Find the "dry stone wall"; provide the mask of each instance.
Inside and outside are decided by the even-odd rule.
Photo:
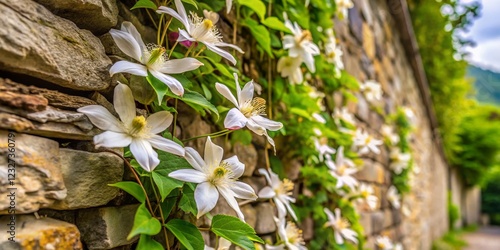
[[[143,25],[144,18],[119,1],[107,0],[73,0],[69,1],[27,0],[12,1],[0,0],[0,127],[0,197],[0,249],[128,249],[136,239],[126,240],[137,205],[132,197],[108,185],[123,180],[132,180],[131,173],[124,169],[122,160],[112,153],[96,151],[90,140],[99,132],[84,115],[76,112],[77,108],[98,103],[114,113],[110,100],[112,88],[115,84],[109,76],[108,69],[117,58],[124,56],[115,45],[107,32],[124,21],[132,21],[147,41],[153,41],[155,35],[153,30]],[[344,52],[343,60],[347,71],[361,81],[374,79],[381,83],[384,91],[384,113],[393,113],[398,106],[409,106],[415,111],[417,123],[411,142],[416,164],[412,180],[413,191],[404,198],[405,213],[391,208],[385,196],[391,183],[388,149],[383,147],[380,155],[366,158],[364,169],[356,175],[357,179],[374,185],[380,203],[376,211],[361,210],[361,221],[367,237],[367,247],[375,249],[374,242],[377,235],[387,235],[404,243],[405,249],[430,249],[431,241],[447,231],[448,220],[446,208],[447,166],[433,140],[433,135],[416,78],[402,44],[390,8],[384,0],[358,0],[349,12],[349,19],[335,21],[336,33]],[[251,145],[226,145],[228,155],[236,154],[247,167],[242,180],[250,184],[257,192],[266,185],[265,178],[257,174],[255,170],[266,165],[264,137],[255,137]],[[273,206],[266,202],[257,202],[241,207],[248,223],[265,239],[276,231]],[[194,115],[179,117],[176,137],[186,138],[211,132],[212,125],[187,107],[180,106],[180,113],[190,113]],[[379,135],[384,118],[369,107],[363,96],[358,95],[359,102],[350,104],[349,109],[370,133]],[[5,198],[12,192],[16,187],[16,244],[8,241],[10,199]],[[15,185],[11,185],[8,174],[8,139],[15,135],[16,155],[16,170]],[[301,162],[297,159],[286,159],[285,169],[289,179],[295,180],[299,178]],[[307,219],[300,224],[306,240],[314,236],[312,221]],[[235,215],[222,198],[212,214],[223,213]],[[203,149],[204,140],[194,140],[185,145]],[[339,105],[343,101],[336,96]],[[220,146],[224,140],[216,141]],[[296,189],[295,195],[303,191]]]

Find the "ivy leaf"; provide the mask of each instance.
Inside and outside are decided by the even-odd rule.
[[[226,239],[230,241],[234,244],[239,246],[247,250],[253,250],[255,249],[253,241],[258,242],[264,244],[264,242],[261,238],[257,236],[253,228],[239,219],[235,217],[226,215],[215,215],[212,220],[211,231],[217,235]]]
[[[156,78],[148,71],[148,75],[146,78],[155,91],[157,95],[158,103],[160,105],[163,98],[169,90],[167,85]]]
[[[268,54],[271,58],[275,58],[274,57],[271,50],[271,40],[269,32],[266,28],[265,26],[258,24],[255,20],[248,18],[243,20],[242,24],[250,29],[251,32],[255,39],[258,43]]]
[[[283,22],[276,17],[269,17],[262,21],[262,25],[263,24],[268,27],[275,30],[282,31],[288,33],[292,32],[287,28]]]
[[[204,249],[204,241],[202,236],[200,232],[197,227],[190,223],[184,220],[178,219],[172,219],[164,226],[171,231],[174,235],[186,249],[191,250]]]
[[[266,7],[264,3],[260,0],[239,0],[238,3],[251,9],[259,16],[260,20],[263,20],[265,16],[266,12]]]
[[[188,186],[190,185],[185,185],[183,189],[183,194],[179,202],[179,206],[183,211],[187,213],[191,213],[196,216],[198,212],[197,213],[197,209],[196,202],[194,196],[194,189],[190,187]]]
[[[219,118],[219,113],[216,107],[205,98],[204,96],[197,92],[186,89],[185,90],[183,97],[176,96],[175,94],[168,92],[167,94],[170,98],[171,97],[179,99],[183,101],[194,109],[199,112],[203,112],[207,110],[215,114],[216,116],[216,120],[220,119]]]
[[[152,239],[150,236],[142,234],[140,237],[136,250],[162,250],[164,249],[162,245],[158,242]]]
[[[140,0],[136,2],[136,4],[129,10],[132,10],[140,8],[145,8],[155,10],[157,10],[157,7],[155,3],[150,0]]]
[[[136,214],[134,218],[134,222],[133,227],[131,231],[127,237],[127,241],[128,240],[139,234],[154,235],[158,234],[161,230],[161,225],[160,221],[152,216],[146,207],[145,203],[142,203],[138,208]]]
[[[119,188],[123,190],[131,195],[139,201],[139,202],[144,203],[146,198],[143,190],[139,184],[135,182],[129,181],[121,181],[123,182],[119,182],[112,184],[108,184],[108,186],[111,186]]]
[[[182,181],[176,180],[168,176],[169,173],[165,173],[168,171],[153,171],[152,173],[152,177],[154,182],[158,188],[161,197],[161,201],[162,203],[165,199],[170,193],[174,189],[182,187],[183,183]]]

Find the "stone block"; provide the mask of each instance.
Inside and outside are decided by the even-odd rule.
[[[374,35],[372,30],[370,26],[366,23],[363,23],[362,27],[363,39],[363,48],[369,59],[373,60],[375,57],[376,52]]]
[[[240,206],[241,210],[245,217],[245,222],[253,228],[255,228],[256,223],[258,218],[256,209],[249,204],[248,204],[241,207]]]
[[[79,90],[101,90],[107,88],[110,83],[108,68],[112,63],[106,55],[103,47],[99,40],[88,31],[79,29],[72,22],[54,15],[44,7],[32,1],[25,0],[0,2],[0,12],[3,16],[0,20],[0,66],[5,70],[34,77],[68,88]]]
[[[384,211],[383,209],[384,215],[384,219],[383,228],[387,228],[393,225],[394,223],[394,218],[393,214],[394,214],[392,209],[385,209]]]
[[[372,213],[371,212],[372,228],[372,234],[378,234],[383,230],[384,226],[385,217],[384,216],[384,212],[382,211],[377,211]]]
[[[233,150],[234,154],[238,156],[238,158],[241,162],[245,164],[245,170],[243,174],[243,176],[252,176],[255,169],[256,169],[258,157],[257,151],[253,145],[251,144],[247,145],[243,145],[243,144],[238,142],[233,145]]]
[[[65,185],[67,189],[67,197],[63,200],[55,202],[50,208],[59,210],[70,209],[76,209],[101,206],[106,204],[118,195],[119,189],[108,185],[122,180],[124,171],[123,162],[121,158],[111,153],[104,152],[94,153],[69,149],[60,149],[60,160],[61,172],[63,176]]]
[[[50,218],[42,218],[38,219],[31,215],[17,215],[15,222],[15,235],[14,242],[7,240],[11,236],[7,231],[11,229],[7,227],[10,222],[11,224],[10,216],[4,216],[0,217],[0,250],[14,250],[51,249],[66,249],[79,250],[83,249],[80,239],[80,233],[78,229],[75,225],[65,222]]]
[[[368,159],[365,159],[363,160],[364,164],[363,168],[361,170],[354,174],[354,176],[357,180],[365,182],[376,182],[377,178],[377,174],[376,169],[374,166],[374,162],[372,160]]]
[[[274,206],[269,203],[261,203],[256,206],[257,213],[259,217],[258,218],[255,226],[255,230],[257,234],[266,234],[274,232],[277,228],[275,223],[274,218],[276,215]]]
[[[98,249],[109,249],[120,246],[130,244],[135,241],[137,237],[129,241],[126,239],[133,226],[134,218],[138,205],[137,204],[118,207],[106,207],[82,210],[78,212],[76,223],[81,232],[82,242],[84,242],[89,250]]]
[[[18,133],[10,133],[4,130],[0,130],[0,184],[0,194],[3,198],[11,192],[15,192],[16,196],[15,202],[16,214],[36,212],[39,208],[50,206],[54,201],[65,199],[67,191],[64,184],[62,174],[60,170],[59,153],[59,144],[55,141],[49,139]],[[0,199],[0,213],[6,213],[10,206],[10,202],[6,199]],[[15,166],[15,176],[9,176],[8,173],[13,174],[11,166]],[[11,160],[7,160],[8,154],[12,154],[15,156]],[[9,148],[9,137],[11,143]],[[13,190],[9,188],[16,188]]]
[[[106,32],[117,24],[118,9],[115,1],[111,0],[66,0],[62,1],[46,0],[34,0],[50,10],[56,15],[63,17],[72,21],[80,28],[89,30],[97,34],[101,34]]]
[[[371,213],[361,212],[360,215],[360,219],[359,221],[362,227],[363,227],[364,233],[365,236],[369,236],[372,235],[372,224]]]
[[[300,169],[302,166],[301,162],[297,159],[291,159],[288,161],[284,162],[284,167],[286,175],[286,179],[287,178],[293,181],[298,179],[300,174]]]

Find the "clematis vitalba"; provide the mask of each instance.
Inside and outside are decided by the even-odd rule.
[[[148,76],[148,72],[153,76],[168,86],[173,93],[180,96],[184,94],[184,89],[181,83],[177,79],[167,74],[177,74],[189,71],[194,70],[204,64],[193,58],[185,58],[168,60],[165,48],[159,46],[153,45],[146,46],[142,40],[141,36],[133,24],[129,22],[123,22],[121,30],[111,29],[110,33],[118,47],[127,55],[135,59],[138,63],[123,61],[116,62],[110,69],[110,74],[113,75],[117,73],[127,73],[140,76]]]
[[[94,137],[94,144],[98,147],[116,148],[130,146],[130,150],[133,155],[142,168],[149,172],[153,170],[159,163],[158,155],[153,149],[153,147],[176,155],[183,156],[185,152],[184,148],[172,141],[162,137],[157,134],[168,128],[172,124],[173,116],[167,111],[161,111],[153,114],[146,118],[143,116],[136,116],[136,109],[133,95],[130,89],[127,85],[119,83],[115,88],[114,93],[114,107],[120,118],[120,121],[105,108],[99,105],[91,105],[79,108],[78,112],[85,114],[95,126],[106,131]]]
[[[289,51],[289,56],[295,58],[300,58],[306,65],[309,70],[314,73],[316,70],[313,57],[320,54],[320,51],[317,45],[312,42],[312,36],[310,31],[301,29],[296,22],[292,24],[292,22],[286,19],[285,25],[294,35],[285,35],[283,38],[283,48]]]
[[[278,217],[283,220],[287,213],[287,210],[294,220],[297,220],[297,216],[290,205],[290,202],[295,204],[295,198],[291,197],[294,185],[294,183],[287,179],[284,179],[282,182],[279,178],[278,175],[270,170],[262,169],[258,169],[260,174],[264,175],[269,185],[260,190],[258,194],[259,198],[272,199],[276,205],[278,212]]]
[[[339,208],[335,208],[335,214],[332,213],[328,208],[324,208],[324,212],[325,212],[329,220],[325,223],[324,227],[332,227],[334,231],[334,236],[336,243],[340,244],[344,244],[344,239],[357,243],[358,242],[357,237],[357,233],[348,227],[350,227],[349,222],[344,218],[341,217],[341,212]]]
[[[333,177],[337,179],[336,188],[341,188],[345,185],[352,189],[358,184],[357,180],[351,175],[358,171],[353,162],[349,159],[344,157],[344,149],[341,145],[337,150],[335,162],[334,162],[328,157],[325,163],[330,168],[330,172]]]

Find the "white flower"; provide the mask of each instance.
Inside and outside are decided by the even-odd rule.
[[[392,145],[396,145],[400,140],[400,138],[398,134],[394,132],[394,128],[388,125],[384,124],[381,128],[381,132],[384,137],[388,138]]]
[[[407,107],[404,107],[402,108],[405,115],[411,125],[416,125],[417,121],[417,117],[416,117],[414,112],[411,108]]]
[[[341,19],[342,18],[347,18],[348,16],[348,9],[352,8],[354,5],[352,1],[353,0],[336,0],[336,8],[337,12]]]
[[[324,208],[324,212],[325,212],[328,218],[328,222],[325,223],[324,227],[333,227],[335,240],[337,244],[344,244],[344,239],[357,243],[358,242],[357,237],[357,233],[351,229],[347,228],[350,226],[349,222],[345,219],[341,217],[341,212],[339,208],[335,208],[335,216],[328,208]]]
[[[377,236],[376,239],[375,245],[376,245],[378,250],[392,250],[393,248],[393,244],[391,240],[386,236]]]
[[[342,127],[341,126],[340,120],[344,120],[343,121],[348,123],[354,125],[356,124],[356,120],[354,118],[353,114],[352,114],[349,112],[347,107],[343,107],[341,108],[335,108],[333,113],[332,116],[333,117],[335,122],[338,127]]]
[[[289,250],[307,250],[305,243],[302,236],[302,230],[298,229],[294,223],[290,221],[285,226],[285,222],[284,218],[281,219],[275,218],[275,221],[278,226],[278,233],[280,237],[281,241],[283,241],[284,245],[272,246],[266,244],[266,250],[283,250],[285,246]]]
[[[401,243],[397,243],[396,245],[395,243],[393,250],[403,250],[403,247]]]
[[[395,173],[399,175],[403,170],[407,168],[411,159],[411,155],[408,153],[402,153],[400,149],[401,148],[395,147],[391,149],[390,156],[391,161],[390,163],[390,167],[394,172]]]
[[[328,145],[328,138],[324,137],[319,138],[321,139],[314,138],[314,142],[316,149],[318,152],[320,161],[324,161],[325,155],[333,154],[337,151],[336,150]],[[320,133],[322,132],[318,130]]]
[[[371,102],[378,100],[381,100],[382,96],[382,90],[381,85],[377,82],[370,80],[360,85],[360,89],[363,93],[368,101]]]
[[[259,198],[270,199],[272,198],[277,207],[278,213],[278,217],[281,219],[286,216],[287,212],[291,215],[294,220],[298,220],[295,213],[290,205],[290,202],[295,203],[295,198],[291,197],[294,186],[293,182],[285,178],[283,181],[280,180],[277,174],[273,173],[271,170],[259,169],[259,173],[265,176],[267,181],[270,186],[264,187],[258,194]]]
[[[202,43],[210,50],[225,58],[234,64],[236,64],[236,59],[228,52],[219,47],[229,47],[237,50],[238,52],[243,53],[243,51],[237,46],[232,44],[226,43],[222,41],[222,36],[215,25],[219,21],[219,16],[215,13],[204,10],[205,18],[199,17],[195,12],[191,12],[189,18],[184,7],[180,0],[175,0],[175,5],[177,9],[177,12],[169,7],[161,6],[158,8],[157,12],[161,14],[168,14],[180,21],[184,26],[186,30],[180,29],[179,30],[178,42],[187,41],[198,42]],[[230,5],[228,5],[229,10]]]
[[[378,196],[377,198],[374,194],[373,196],[374,191],[373,187],[367,184],[363,183],[361,183],[358,189],[358,192],[361,197],[366,203],[370,208],[372,210],[376,209],[378,201]]]
[[[117,61],[110,69],[110,74],[113,75],[117,73],[128,73],[140,76],[148,76],[148,72],[156,78],[167,85],[174,94],[182,96],[184,92],[184,88],[180,82],[167,74],[177,74],[196,69],[204,64],[193,58],[188,58],[168,60],[165,53],[166,51],[163,47],[155,46],[146,46],[142,40],[141,36],[133,24],[129,22],[123,22],[121,30],[111,29],[110,33],[118,47],[127,55],[138,61],[140,64],[126,61]]]
[[[210,211],[214,208],[219,198],[219,193],[223,196],[230,206],[234,209],[241,220],[245,219],[235,198],[256,200],[257,196],[251,186],[237,180],[243,173],[245,168],[244,164],[240,162],[236,155],[225,160],[222,159],[224,153],[222,147],[218,146],[211,141],[209,136],[205,145],[204,156],[203,160],[199,153],[191,147],[185,147],[186,153],[185,157],[194,169],[184,169],[173,171],[168,176],[186,182],[198,183],[194,195],[198,211],[198,218]]]
[[[380,154],[380,149],[377,147],[383,144],[384,143],[380,140],[375,139],[373,136],[369,135],[366,131],[362,131],[361,129],[357,129],[356,132],[353,143],[353,145],[357,147],[358,149],[358,153],[361,155],[369,153],[370,151],[376,154]]]
[[[265,115],[266,103],[265,99],[258,97],[253,97],[254,88],[253,81],[249,81],[241,90],[239,83],[237,74],[234,74],[236,85],[236,89],[237,93],[236,97],[232,94],[228,87],[220,83],[216,83],[216,87],[217,91],[236,106],[236,108],[232,108],[228,113],[224,121],[225,128],[232,130],[239,129],[245,126],[258,135],[264,135],[270,144],[274,147],[274,140],[267,134],[267,130],[276,131],[283,127],[283,123],[272,121],[260,115]]]
[[[401,205],[400,200],[401,199],[397,189],[393,186],[390,186],[387,193],[387,198],[388,200],[394,208],[399,209]]]
[[[325,44],[325,54],[327,62],[328,62],[335,65],[335,77],[338,78],[341,76],[341,70],[344,69],[344,65],[342,59],[343,52],[339,46],[337,46],[336,39],[335,37],[332,29],[327,29],[326,33],[328,37],[328,39],[326,43]]]
[[[167,111],[162,111],[154,113],[147,118],[143,116],[136,116],[136,109],[134,99],[132,92],[128,86],[120,83],[115,87],[114,94],[114,107],[120,118],[120,121],[105,108],[99,105],[91,105],[79,108],[78,112],[85,114],[96,127],[107,131],[93,137],[96,147],[118,148],[125,147],[130,145],[130,150],[139,164],[148,172],[153,171],[155,167],[159,164],[158,154],[153,150],[153,147],[176,155],[183,156],[185,152],[183,147],[172,141],[162,137],[157,134],[168,128],[172,124],[173,116]]]
[[[315,71],[315,67],[314,60],[313,56],[321,54],[317,45],[312,42],[312,37],[310,31],[301,29],[296,22],[293,25],[290,20],[286,20],[285,25],[294,35],[285,35],[283,39],[283,48],[289,50],[289,57],[300,57],[310,71],[314,73]]]
[[[299,84],[303,82],[303,76],[302,71],[300,66],[302,62],[301,58],[297,57],[292,57],[284,56],[279,59],[277,65],[277,71],[281,73],[281,77],[288,77],[290,83],[295,84]]]
[[[232,1],[234,0],[226,0],[226,6],[227,12],[226,11],[227,15],[230,11],[232,7]]]
[[[350,159],[344,158],[343,147],[344,146],[340,146],[337,151],[336,159],[335,163],[327,156],[326,164],[330,169],[330,174],[337,179],[336,188],[340,188],[345,185],[352,189],[358,184],[357,180],[354,177],[350,176],[358,171],[355,165]]]

